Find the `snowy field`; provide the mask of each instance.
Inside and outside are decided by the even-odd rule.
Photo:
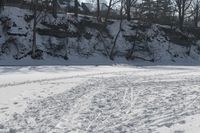
[[[69,133],[158,133],[200,133],[200,68],[196,66],[142,66],[117,65],[115,66],[47,66],[23,67],[19,66],[7,67],[0,67],[0,133]]]

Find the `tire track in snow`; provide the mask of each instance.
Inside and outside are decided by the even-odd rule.
[[[93,76],[108,75],[113,74],[113,75],[117,74],[118,75],[122,73],[130,73],[135,71],[119,71],[117,72],[107,72],[99,73],[89,74],[85,74],[70,76],[59,77],[53,78],[48,78],[36,80],[31,80],[19,82],[15,82],[11,83],[0,84],[0,88],[2,88],[16,86],[27,84],[31,84],[43,82],[50,81],[55,81],[65,79],[69,79],[78,77],[81,78],[89,77]],[[185,73],[183,74],[185,74],[193,72],[196,72],[194,71],[188,70],[188,72],[182,72],[184,71],[178,72],[172,72],[168,74],[170,75],[177,75]],[[156,71],[153,69],[149,69],[151,70],[143,70],[139,72],[143,72]],[[156,76],[161,76],[166,74],[155,74],[157,75],[153,75]]]
[[[181,110],[186,113],[200,113],[200,112],[191,105],[191,109],[186,110],[182,107],[178,107],[177,104],[190,103],[191,99],[181,99],[185,93],[189,95],[194,95],[186,87],[200,84],[200,75],[192,76],[192,71],[185,71],[187,72],[161,74],[157,74],[153,76],[143,76],[135,77],[134,72],[127,72],[128,74],[115,76],[107,78],[96,78],[89,81],[61,94],[57,95],[38,101],[33,102],[22,115],[16,114],[13,120],[9,120],[7,127],[14,128],[19,132],[27,132],[31,133],[50,132],[60,133],[65,132],[78,132],[82,133],[91,132],[133,132],[142,133],[153,132],[157,126],[165,126],[173,123],[174,120],[177,119],[178,112]],[[171,81],[166,81],[172,77],[175,79],[179,77],[179,80]],[[187,78],[178,76],[190,74]],[[60,121],[62,126],[60,127],[56,127]],[[177,109],[177,113],[173,113],[173,109]],[[151,99],[153,93],[155,99]],[[154,83],[153,79],[159,80]],[[74,122],[70,125],[71,119]],[[165,94],[166,90],[167,90],[169,94]],[[198,98],[196,102],[200,101]],[[63,117],[65,116],[71,116],[69,117]],[[163,79],[167,80],[163,81]]]
[[[31,84],[43,82],[50,81],[55,81],[65,79],[78,78],[76,77],[82,78],[94,76],[104,75],[117,74],[121,74],[119,73],[123,72],[127,73],[132,71],[122,71],[120,72],[110,72],[100,73],[90,74],[76,75],[72,76],[68,76],[53,78],[48,78],[37,80],[31,80],[20,82],[8,83],[4,84],[0,84],[0,88],[2,88],[16,86],[27,84]]]

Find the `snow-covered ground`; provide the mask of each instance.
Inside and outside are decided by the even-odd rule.
[[[200,129],[200,68],[197,66],[152,66],[111,65],[109,66],[25,66],[0,67],[0,133],[18,132],[27,133],[63,133],[67,132],[74,133],[86,133],[90,132],[95,133],[125,133],[123,132],[132,133],[199,133]]]

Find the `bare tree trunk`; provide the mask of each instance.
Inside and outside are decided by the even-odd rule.
[[[199,13],[199,1],[197,0],[196,6],[195,7],[195,11],[194,22],[196,29],[198,27],[198,23]]]
[[[32,49],[32,58],[35,58],[36,56],[36,32],[37,18],[37,8],[38,0],[35,0],[34,5],[34,16],[33,29],[33,36]]]
[[[130,21],[131,19],[131,13],[130,15],[131,11],[131,0],[126,0],[126,6],[127,10],[126,8],[127,20]]]
[[[78,17],[78,9],[79,11],[78,4],[78,0],[75,0],[75,17]]]
[[[171,31],[175,25],[175,16],[176,10],[173,10],[173,13],[170,20],[171,22]]]
[[[100,2],[101,1],[97,0],[97,21],[99,22],[101,20],[100,17]]]
[[[180,20],[180,24],[179,22],[180,26],[179,24],[181,31],[183,28],[183,26],[185,18],[185,10],[183,8],[181,13]]]
[[[182,7],[182,5],[178,5],[178,15],[179,23],[179,27],[182,31],[183,28],[184,18],[185,15],[183,10],[184,10]]]
[[[181,16],[179,18],[179,27],[182,31],[183,28],[184,18],[185,17]]]
[[[53,0],[52,2],[53,10],[53,17],[56,18],[57,18],[57,10],[58,6],[57,8],[58,5],[57,0]]]

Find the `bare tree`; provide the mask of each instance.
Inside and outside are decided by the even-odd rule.
[[[109,0],[109,3],[106,15],[105,20],[105,22],[106,24],[109,17],[109,15],[111,11],[113,6],[120,2],[120,0]]]
[[[137,0],[125,0],[125,11],[127,16],[127,20],[130,21],[131,19],[131,8],[136,4]]]
[[[117,42],[117,40],[119,36],[122,29],[123,15],[124,4],[124,0],[121,0],[120,14],[120,18],[121,16],[120,20],[119,29],[116,36],[115,36],[112,48],[111,47],[110,58],[112,60],[114,60],[114,52]]]
[[[106,24],[110,13],[110,12],[112,4],[112,1],[114,0],[109,0],[109,3],[107,13],[105,19]]]
[[[199,0],[195,0],[193,3],[193,12],[194,16],[193,14],[194,18],[194,23],[195,27],[198,27],[199,16],[200,12],[200,1]]]
[[[176,0],[174,1],[177,7],[178,12],[179,26],[180,29],[183,29],[184,19],[185,21],[185,16],[187,13],[187,12],[191,5],[192,1],[193,0]]]

